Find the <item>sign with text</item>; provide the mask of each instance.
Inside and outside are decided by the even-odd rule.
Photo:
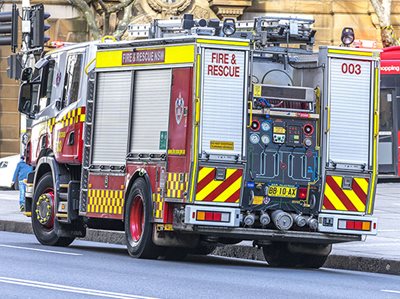
[[[203,91],[202,106],[201,139],[201,151],[205,151],[209,154],[236,155],[242,155],[243,135],[243,118],[246,98],[245,94],[246,90],[246,52],[239,50],[217,49],[210,48],[204,50],[203,59],[204,63],[203,70],[203,78],[202,93]]]
[[[163,48],[164,49],[159,49],[139,50],[135,50],[127,52],[123,52],[122,55],[122,65],[138,64],[142,64],[161,63],[165,61],[165,49]]]

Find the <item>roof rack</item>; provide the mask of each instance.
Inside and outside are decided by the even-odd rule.
[[[301,51],[309,51],[314,44],[316,31],[311,28],[315,21],[311,18],[305,18],[274,16],[267,16],[257,17],[251,21],[235,21],[232,19],[226,19],[223,21],[213,19],[209,20],[201,19],[195,20],[192,15],[185,14],[183,19],[163,20],[155,20],[150,24],[132,24],[128,26],[128,32],[130,37],[135,38],[162,38],[175,36],[194,35],[223,36],[238,38],[250,39],[255,48],[261,50],[272,47],[283,48],[289,49],[289,45],[299,44]]]

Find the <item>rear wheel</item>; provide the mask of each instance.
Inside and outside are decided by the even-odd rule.
[[[56,220],[55,217],[55,199],[53,183],[51,174],[45,174],[39,181],[35,190],[32,203],[32,228],[37,239],[42,245],[59,246],[68,246],[74,241],[75,237],[62,237],[58,236],[54,225]]]
[[[316,269],[322,267],[326,260],[329,254],[318,254],[304,253],[294,252],[290,251],[289,247],[289,243],[279,242],[275,242],[268,245],[263,246],[263,253],[266,260],[271,267],[303,268],[312,268]]]
[[[150,195],[145,180],[139,177],[134,183],[128,197],[125,210],[125,233],[128,252],[132,257],[141,258],[154,259],[162,254],[163,248],[155,245],[152,240],[153,226],[151,221],[152,215],[152,208]]]

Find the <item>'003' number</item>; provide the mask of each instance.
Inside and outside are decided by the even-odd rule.
[[[360,73],[361,75],[361,65],[359,64],[355,64],[349,63],[351,64],[343,63],[341,67],[342,73],[346,74],[346,73],[359,75]]]

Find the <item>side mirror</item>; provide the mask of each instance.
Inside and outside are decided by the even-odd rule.
[[[32,84],[28,83],[22,83],[20,87],[19,93],[18,110],[20,112],[29,116],[31,114],[32,102]]]
[[[33,71],[32,68],[28,67],[29,68],[24,68],[21,74],[21,81],[29,81],[31,80]]]

